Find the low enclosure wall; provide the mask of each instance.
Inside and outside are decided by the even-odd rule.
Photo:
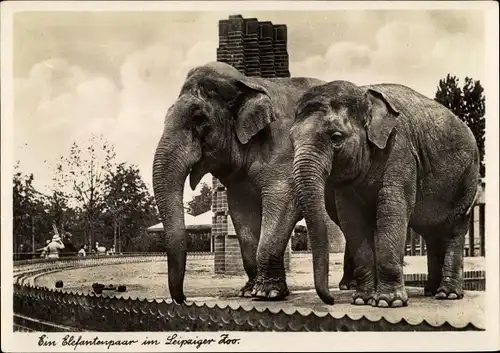
[[[149,254],[143,255],[94,257],[54,260],[33,260],[17,261],[14,265],[14,331],[50,331],[54,332],[69,331],[295,331],[368,331],[391,330],[403,331],[428,330],[479,330],[471,323],[458,329],[447,322],[435,327],[424,320],[418,323],[411,323],[403,319],[397,322],[391,322],[382,317],[376,320],[371,320],[365,316],[354,318],[344,315],[337,317],[331,313],[316,313],[311,310],[294,310],[288,313],[281,309],[276,312],[268,308],[261,310],[254,308],[249,310],[238,305],[229,304],[222,307],[218,305],[210,306],[199,302],[178,304],[168,300],[160,300],[152,299],[144,300],[114,297],[104,297],[100,294],[71,292],[60,289],[41,288],[34,285],[36,277],[43,274],[82,267],[141,262],[166,261],[165,254]],[[465,272],[465,287],[470,290],[485,290],[485,271]],[[424,274],[406,275],[405,281],[408,286],[423,286],[427,276]],[[212,258],[214,254],[189,254],[189,258]],[[312,256],[306,252],[291,256]]]

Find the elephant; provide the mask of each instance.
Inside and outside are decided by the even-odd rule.
[[[294,226],[302,217],[298,201],[293,190],[293,150],[289,132],[294,120],[297,102],[308,89],[327,82],[311,78],[271,78],[247,77],[230,65],[219,62],[212,62],[190,70],[175,103],[167,110],[162,134],[156,149],[153,164],[153,189],[165,233],[168,267],[168,283],[171,296],[176,302],[182,302],[186,299],[183,288],[186,262],[186,246],[183,201],[183,187],[188,174],[190,186],[194,190],[204,174],[211,173],[226,187],[229,212],[239,241],[243,263],[248,280],[239,293],[240,296],[252,296],[270,300],[283,300],[289,293],[285,277],[284,252]]]
[[[353,260],[353,273],[357,285],[352,304],[385,307],[408,306],[408,295],[404,285],[403,262],[407,229],[409,227],[424,237],[428,250],[428,280],[425,285],[425,294],[440,299],[461,299],[463,295],[463,248],[473,205],[477,196],[479,177],[479,153],[474,136],[466,124],[444,106],[404,85],[386,83],[359,87],[350,81],[333,81],[312,88],[305,93],[298,104],[294,123],[290,131],[294,152],[293,176],[298,199],[308,227],[313,255],[314,282],[317,294],[325,304],[334,304],[334,299],[328,288],[328,256],[326,250],[325,218],[336,217],[345,236],[348,250]]]

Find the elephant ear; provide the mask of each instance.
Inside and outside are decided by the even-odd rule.
[[[383,93],[372,89],[368,89],[367,96],[371,104],[371,116],[366,123],[367,135],[369,140],[373,143],[380,149],[384,149],[386,146],[390,135],[397,123],[397,117],[399,116],[399,112],[389,103]]]
[[[242,87],[242,93],[235,108],[236,117],[235,124],[235,131],[238,138],[241,143],[244,144],[248,143],[251,138],[257,134],[269,124],[276,120],[272,102],[268,91],[261,85],[249,80],[239,80],[239,83]]]

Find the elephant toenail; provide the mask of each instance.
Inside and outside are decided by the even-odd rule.
[[[269,298],[275,298],[279,296],[279,292],[276,290],[271,290],[269,294]]]
[[[442,292],[438,292],[435,296],[435,298],[440,299],[446,299],[447,296],[446,293]]]
[[[397,300],[394,300],[391,306],[394,307],[402,307],[403,305],[403,301],[399,299],[395,299]]]
[[[388,305],[387,301],[383,300],[380,300],[378,303],[378,307],[389,307],[389,303]]]
[[[375,306],[377,306],[376,301],[373,299],[369,299],[368,301],[368,305]]]
[[[348,289],[347,285],[340,285],[339,289],[342,290],[347,290]]]
[[[365,301],[361,298],[357,298],[354,300],[354,304],[357,305],[364,305],[365,303]]]
[[[263,290],[259,290],[256,295],[258,297],[265,297],[265,292]]]
[[[459,296],[455,293],[450,293],[448,296],[449,299],[457,299],[458,297]]]

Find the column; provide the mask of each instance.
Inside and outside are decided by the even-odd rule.
[[[219,46],[217,49],[217,61],[227,63],[228,61],[227,57],[228,53],[227,49],[228,39],[228,35],[229,25],[227,20],[220,20],[219,23]]]
[[[260,64],[259,51],[259,23],[257,19],[254,18],[250,19],[245,19],[245,33],[244,40],[245,62],[245,66],[246,70],[245,74],[248,76],[261,76]]]
[[[288,64],[288,54],[286,48],[287,34],[285,25],[274,26],[270,21],[260,22],[255,18],[244,19],[241,15],[234,15],[225,20],[219,20],[219,46],[217,50],[217,61],[227,63],[234,67],[247,76],[270,77],[289,77]],[[214,238],[215,266],[215,273],[244,274],[240,248],[228,210],[226,189],[217,179],[213,177],[213,192],[212,209],[213,213],[212,234]],[[291,241],[289,241],[285,253],[285,267],[288,272],[290,268]],[[275,69],[275,60],[278,64]]]
[[[286,25],[274,25],[274,41],[273,45],[274,53],[274,66],[276,77],[290,77],[289,66],[289,57],[287,51],[287,30]]]
[[[225,240],[225,267],[226,265],[225,273],[229,275],[236,275],[245,274],[242,259],[240,245],[236,235],[232,221],[230,215],[227,215],[227,234]]]
[[[228,36],[227,53],[226,60],[227,58],[227,63],[234,67],[243,73],[245,73],[245,62],[244,41],[243,43],[244,35],[243,33],[244,29],[244,21],[242,15],[237,15],[235,16],[230,16],[228,23]]]
[[[225,193],[225,189],[216,178],[213,178],[213,183],[212,188],[213,192],[212,197],[212,210],[213,214],[212,227],[212,235],[215,239],[215,244],[214,265],[216,274],[224,274],[226,269],[225,264],[225,238],[227,234],[227,223],[226,218],[227,206],[227,202]]]
[[[271,77],[276,77],[274,66],[274,50],[273,46],[274,32],[274,28],[271,22],[260,22],[259,41],[260,62],[261,70],[261,76],[270,78]]]

